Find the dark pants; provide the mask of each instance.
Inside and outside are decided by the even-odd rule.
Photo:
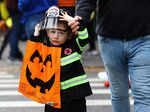
[[[9,36],[10,36],[9,40],[10,44],[10,56],[13,57],[18,57],[19,54],[20,56],[20,51],[18,45],[19,47],[19,41],[21,37],[22,33],[22,24],[20,23],[21,15],[20,13],[10,13],[12,18],[13,24],[11,31]]]
[[[3,53],[5,48],[6,48],[7,45],[9,41],[10,31],[10,30],[6,32],[4,36],[4,40],[2,41],[2,45],[0,47],[0,60],[1,58]]]
[[[45,112],[86,112],[86,101],[84,97],[83,99],[79,99],[73,100],[69,102],[62,103],[62,108],[61,109],[57,109],[52,107],[48,105],[45,105]]]

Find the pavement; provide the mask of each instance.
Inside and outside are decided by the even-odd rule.
[[[24,96],[17,92],[18,84],[20,77],[20,73],[22,65],[22,62],[17,61],[13,62],[12,63],[9,59],[8,61],[9,50],[9,46],[8,44],[2,56],[2,58],[0,61],[0,112],[43,112],[44,110],[44,106],[40,104],[34,102],[30,100]],[[87,112],[112,112],[111,104],[110,97],[111,99],[111,95],[109,89],[110,88],[105,87],[104,84],[104,80],[102,80],[98,77],[98,73],[104,72],[105,71],[101,57],[99,51],[97,55],[93,55],[87,51],[88,47],[83,53],[82,58],[82,62],[86,72],[92,89],[93,95],[90,96],[86,98],[87,104]],[[26,42],[20,41],[19,43],[19,47],[23,53],[25,52]],[[2,42],[3,38],[3,34],[0,33],[0,47]],[[131,112],[133,112],[133,100],[131,96]],[[97,40],[96,42],[96,47],[97,45]]]

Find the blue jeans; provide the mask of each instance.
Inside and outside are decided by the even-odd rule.
[[[107,38],[107,37],[98,36],[99,47],[101,54],[102,59],[104,63],[105,68],[107,72],[108,78],[110,82],[110,87],[112,95],[111,99],[112,101],[112,108],[113,112],[130,112],[129,93],[128,94],[129,86],[129,78],[130,76],[132,93],[134,100],[134,111],[137,112],[150,112],[150,35],[142,37],[141,37],[131,40],[123,40]]]
[[[27,37],[28,40],[30,40],[31,35],[35,34],[34,33],[35,27],[36,24],[40,23],[40,21],[44,16],[45,12],[41,12],[43,13],[38,13],[33,15],[29,17],[28,18],[25,22],[25,30]]]
[[[10,41],[10,56],[15,57],[17,57],[18,53],[19,52],[20,52],[18,47],[19,45],[19,41],[21,37],[22,33],[22,29],[23,27],[21,23],[20,24],[21,14],[17,13],[11,13],[11,17],[12,17],[13,24],[10,34],[10,38],[9,43]]]

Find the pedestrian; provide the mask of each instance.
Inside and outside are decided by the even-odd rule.
[[[150,8],[150,1],[148,0],[141,1],[135,0],[99,0],[98,5],[99,9],[97,21],[97,25],[96,30],[98,34],[98,42],[101,55],[108,77],[110,84],[112,107],[113,112],[130,112],[129,88],[129,76],[131,83],[131,88],[134,101],[134,112],[150,112],[150,54],[150,16],[147,12]],[[80,0],[78,4],[76,15],[82,17],[82,22],[86,24],[89,20],[90,15],[93,10],[95,10],[97,4],[97,0]],[[73,32],[77,33],[77,29],[79,29],[79,22],[73,21],[69,24],[71,27]]]
[[[25,26],[25,30],[28,41],[29,40],[31,36],[34,32],[35,25],[39,23],[41,18],[43,18],[46,10],[51,6],[53,5],[57,5],[57,0],[18,0],[18,6],[19,10],[23,12],[22,22]]]
[[[7,30],[5,31],[6,33],[4,35],[4,39],[2,43],[2,45],[0,51],[0,59],[1,57],[3,52],[9,41],[10,47],[10,51],[8,59],[12,61],[18,61],[16,60],[22,61],[22,56],[23,58],[21,51],[20,52],[18,45],[19,47],[18,41],[19,43],[19,38],[21,34],[21,30],[19,20],[20,22],[19,16],[20,18],[20,12],[18,11],[17,4],[17,0],[10,0],[12,1],[6,0],[2,0],[0,1],[1,3],[1,9],[2,7],[1,12],[2,18],[5,23],[5,25]],[[10,2],[12,2],[11,5],[10,7]],[[13,22],[13,26],[12,24]]]
[[[22,33],[23,30],[21,29],[23,28],[21,22],[20,22],[22,14],[18,9],[18,0],[6,0],[6,5],[12,19],[13,24],[9,34],[10,51],[9,57],[8,58],[12,61],[18,61],[16,60],[22,61],[23,57],[23,55],[20,49],[19,48],[19,41],[21,37]]]
[[[84,48],[88,43],[88,39],[87,30],[85,29],[79,32],[77,37],[72,37],[71,29],[68,27],[68,23],[65,21],[73,21],[70,19],[74,19],[70,16],[68,16],[66,12],[62,14],[61,12],[62,16],[49,19],[49,21],[45,21],[47,22],[42,24],[46,26],[44,26],[40,28],[40,25],[36,25],[34,35],[35,36],[31,38],[41,38],[41,39],[45,37],[44,34],[48,37],[49,41],[49,45],[48,46],[58,47],[62,49],[61,54],[61,70],[60,74],[61,88],[61,102],[62,106],[60,110],[51,106],[47,104],[45,106],[45,112],[59,112],[57,111],[66,112],[86,112],[86,102],[85,97],[90,95],[92,94],[91,89],[86,75],[80,60],[81,60],[81,54],[84,49]],[[39,29],[44,29],[45,33],[41,35],[39,31]],[[50,24],[45,25],[47,24],[46,23],[52,23]],[[55,23],[56,21],[56,24],[52,24]]]
[[[9,41],[10,30],[12,26],[12,18],[11,18],[7,8],[6,5],[6,1],[2,0],[0,0],[0,18],[1,16],[0,25],[0,29],[3,33],[4,31],[4,38],[0,47],[0,60],[2,57],[2,53],[3,55],[4,50],[6,47]]]

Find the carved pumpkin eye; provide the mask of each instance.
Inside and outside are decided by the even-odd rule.
[[[42,58],[39,53],[38,50],[35,50],[35,51],[32,55],[30,59],[30,60],[32,63],[37,56],[39,59],[39,63],[42,62]]]

